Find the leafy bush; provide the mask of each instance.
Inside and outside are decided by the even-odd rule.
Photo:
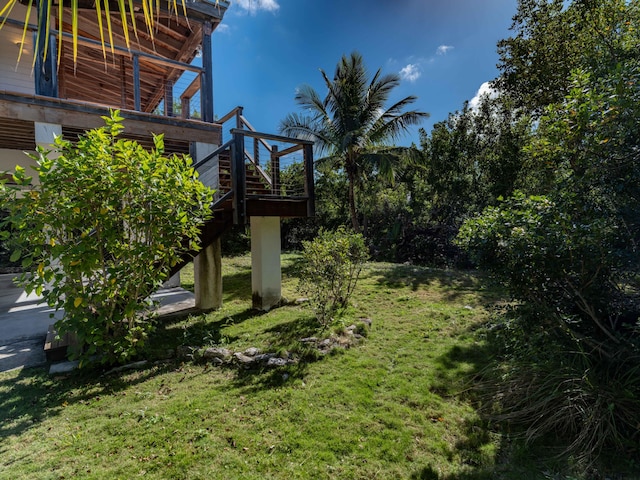
[[[309,295],[320,325],[325,328],[331,324],[337,316],[347,307],[349,299],[355,288],[363,265],[368,258],[368,252],[361,234],[350,233],[342,226],[335,232],[321,230],[315,240],[303,242],[303,257],[304,265],[301,271],[300,280],[300,289],[304,294]]]
[[[634,65],[615,69],[609,77],[597,78],[576,70],[572,80],[573,87],[562,103],[549,106],[527,151],[531,156],[533,166],[530,187],[545,195],[531,196],[517,193],[497,207],[488,208],[479,216],[464,223],[458,237],[459,244],[468,250],[478,265],[507,287],[517,305],[518,323],[532,326],[514,331],[521,341],[507,362],[510,368],[498,395],[509,417],[528,424],[527,431],[532,438],[554,431],[566,433],[570,441],[569,454],[593,460],[604,446],[620,449],[622,445],[640,445],[637,429],[638,416],[631,412],[640,410],[637,363],[640,353],[640,285],[638,281],[640,221],[637,204],[640,199],[637,124],[640,114],[637,85],[640,71]],[[536,340],[536,349],[526,346]]]
[[[27,290],[41,294],[51,307],[64,310],[64,316],[56,325],[59,333],[75,332],[82,350],[71,353],[84,361],[95,356],[103,363],[123,362],[140,350],[152,326],[148,298],[166,279],[171,268],[185,251],[198,248],[199,227],[210,214],[211,190],[199,182],[188,157],[164,156],[163,136],[154,136],[155,148],[148,152],[134,141],[118,138],[123,129],[122,120],[117,111],[104,118],[107,126],[89,131],[74,144],[60,137],[55,138],[55,155],[41,150],[35,157],[40,184],[29,186],[31,180],[19,166],[14,176],[23,189],[2,186],[0,196],[10,213],[5,221],[11,225],[17,247],[11,259],[22,258],[22,267],[32,270],[22,275],[19,281]]]
[[[501,343],[507,346],[501,361],[484,373],[485,381],[475,384],[482,393],[484,409],[492,421],[507,422],[510,435],[521,436],[529,443],[542,438],[549,447],[548,441],[561,448],[576,461],[576,470],[587,470],[604,450],[612,454],[609,458],[621,458],[637,449],[640,437],[637,426],[640,422],[640,355],[624,350],[611,357],[603,357],[596,352],[581,350],[548,334],[548,330],[531,324],[531,317],[518,308],[502,328],[493,333],[501,337]]]

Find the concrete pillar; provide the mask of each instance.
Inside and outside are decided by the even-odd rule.
[[[281,298],[280,223],[280,217],[254,217],[250,218],[251,231],[252,281],[252,290],[253,308],[266,311],[279,303]]]
[[[216,309],[222,307],[222,285],[221,248],[220,239],[218,238],[209,246],[201,251],[194,259],[194,278],[195,306],[200,309],[207,310]]]
[[[54,137],[62,135],[62,126],[58,124],[53,124],[36,122],[34,123],[35,133],[35,139],[36,145],[42,146],[44,148],[50,148],[54,141]]]
[[[219,160],[217,156],[198,168],[199,178],[200,181],[211,188],[216,189],[219,187]],[[198,142],[193,142],[191,149],[191,155],[195,163],[203,159],[218,148],[217,145]]]
[[[201,251],[194,259],[194,286],[196,307],[205,310],[220,308],[222,304],[222,284],[221,251],[220,241],[218,238],[213,244]],[[200,181],[211,188],[217,189],[219,185],[219,165],[218,158],[214,158],[200,167],[198,171]],[[195,142],[191,144],[191,155],[195,164],[203,159],[218,147],[214,144]]]

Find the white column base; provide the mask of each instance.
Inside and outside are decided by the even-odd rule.
[[[209,246],[200,252],[194,259],[194,281],[195,303],[196,308],[206,310],[219,309],[222,305],[222,283],[221,250],[220,239],[217,239]]]
[[[250,217],[251,231],[251,246],[252,268],[251,272],[252,284],[252,298],[253,308],[267,311],[281,302],[281,268],[280,255],[281,251],[280,228],[280,217]]]

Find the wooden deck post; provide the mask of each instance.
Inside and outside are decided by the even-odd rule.
[[[56,40],[53,35],[47,36],[43,33],[49,30],[45,27],[50,15],[49,4],[46,0],[37,0],[38,22],[40,32],[44,32],[39,36],[34,33],[34,39],[38,41],[36,46],[37,54],[34,73],[35,79],[35,94],[51,97],[58,97],[57,67]],[[45,49],[47,50],[45,59]]]
[[[280,194],[280,157],[278,154],[278,145],[272,145],[271,156],[270,160],[271,162],[271,176],[272,182],[271,189],[273,194]]]
[[[202,64],[204,71],[202,76],[201,97],[202,118],[203,122],[214,123],[213,93],[213,83],[212,46],[211,42],[212,26],[210,22],[204,22],[202,32]]]
[[[234,219],[234,224],[243,226],[246,222],[246,175],[244,163],[244,135],[238,131],[233,132],[234,140],[231,150],[231,169],[232,189],[234,193],[233,197]]]
[[[134,109],[137,111],[141,111],[141,100],[140,77],[140,71],[139,56],[135,52],[133,55],[133,76],[134,98]]]
[[[305,175],[305,194],[307,197],[307,217],[315,217],[315,195],[314,176],[313,145],[311,144],[306,144],[303,148],[303,152]]]

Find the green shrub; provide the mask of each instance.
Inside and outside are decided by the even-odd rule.
[[[509,349],[510,357],[507,362],[499,362],[487,377],[493,379],[479,386],[484,396],[484,406],[492,421],[508,422],[510,435],[525,437],[527,443],[545,439],[564,449],[564,453],[577,461],[576,468],[585,471],[604,452],[609,452],[608,458],[623,457],[625,453],[637,450],[640,439],[637,427],[640,423],[640,356],[625,351],[612,357],[602,357],[596,352],[568,350],[566,345],[540,331],[534,332],[525,326],[532,344]]]
[[[368,259],[368,252],[361,234],[347,232],[345,228],[341,227],[335,232],[321,230],[315,240],[303,242],[303,257],[304,265],[301,271],[300,280],[300,291],[309,296],[320,324],[324,329],[331,324],[345,309],[356,286],[363,264]]]
[[[188,157],[164,156],[163,136],[154,136],[155,148],[148,152],[134,141],[118,138],[123,129],[122,120],[117,111],[104,118],[107,126],[89,131],[74,144],[60,137],[55,138],[54,155],[41,150],[35,157],[40,183],[33,186],[22,168],[16,167],[15,179],[22,189],[2,186],[0,196],[9,213],[7,220],[14,233],[12,238],[18,245],[11,259],[22,258],[22,267],[31,270],[21,276],[20,282],[27,290],[41,294],[51,307],[64,310],[64,316],[56,325],[60,334],[68,331],[76,333],[82,350],[70,353],[84,361],[94,357],[104,363],[122,362],[134,355],[144,344],[152,325],[152,319],[148,311],[149,297],[166,279],[172,266],[178,262],[182,253],[197,247],[199,227],[210,214],[211,190],[199,182]]]

